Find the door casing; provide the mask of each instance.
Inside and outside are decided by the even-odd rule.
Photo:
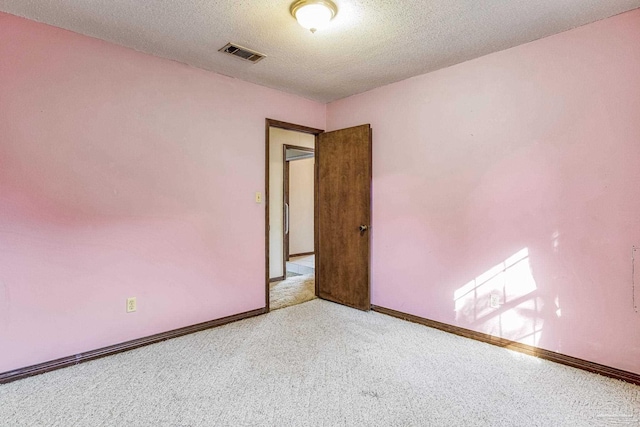
[[[294,149],[308,152],[315,153],[315,148],[311,148],[287,144],[283,144],[283,196],[284,200],[283,201],[285,205],[290,207],[289,195],[290,187],[290,161],[286,160],[286,153],[287,149]],[[288,261],[290,257],[289,243],[290,225],[290,214],[289,217],[289,233],[285,233],[287,218],[286,214],[283,219],[283,271],[286,279],[286,261]]]

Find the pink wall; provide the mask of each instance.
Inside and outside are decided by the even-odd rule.
[[[319,128],[326,126],[324,105],[123,48],[111,44],[5,14],[0,16],[0,372],[254,309],[264,307],[264,205],[255,204],[254,191],[264,191],[264,121],[267,117]],[[125,314],[125,299],[136,295],[138,312]]]
[[[329,130],[371,122],[374,134],[374,161],[372,293],[373,304],[500,336],[640,374],[640,314],[633,311],[631,245],[640,246],[640,60],[640,9],[597,23],[329,104],[326,123]],[[499,309],[489,307],[491,294],[499,296]]]
[[[325,128],[325,105],[149,56],[76,34],[0,13],[0,372],[264,306],[264,205],[255,205],[252,193],[264,189],[264,117]],[[374,194],[373,303],[640,373],[640,314],[634,312],[631,299],[631,246],[640,246],[640,200],[632,196],[640,184],[640,33],[640,14],[638,10],[562,34],[329,104],[326,119],[330,130],[370,122],[374,130]],[[125,314],[125,298],[138,297],[138,313]],[[488,306],[491,294],[499,297],[500,309]]]

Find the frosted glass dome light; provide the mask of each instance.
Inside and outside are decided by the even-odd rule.
[[[291,5],[291,13],[302,27],[308,29],[313,33],[317,30],[326,26],[337,13],[337,7],[331,0],[299,0]]]

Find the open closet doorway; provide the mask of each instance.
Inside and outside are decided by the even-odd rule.
[[[267,120],[267,185],[266,210],[267,218],[268,288],[266,306],[273,310],[305,302],[316,298],[315,284],[314,233],[314,184],[315,178],[314,153],[316,136],[323,131],[271,120]]]

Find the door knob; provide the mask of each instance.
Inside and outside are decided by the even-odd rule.
[[[368,226],[366,225],[361,225],[359,226],[359,230],[362,234],[363,233],[368,230]]]

